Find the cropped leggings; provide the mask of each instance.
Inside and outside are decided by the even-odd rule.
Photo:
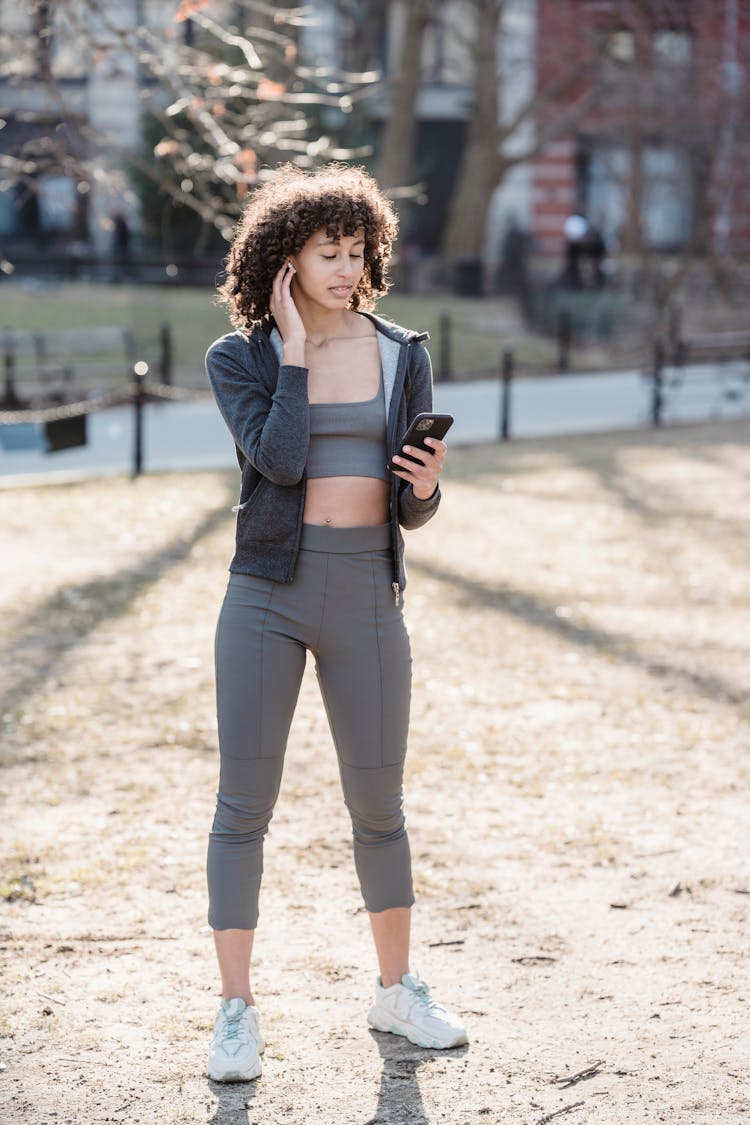
[[[337,754],[344,798],[351,817],[355,865],[366,909],[374,912],[413,905],[410,851],[404,822],[402,781],[410,708],[411,658],[405,623],[392,593],[392,561],[389,526],[340,528],[304,525],[294,579],[290,584],[232,572],[218,620],[215,645],[218,725],[221,766],[216,810],[208,846],[209,923],[213,929],[255,929],[263,864],[263,842],[280,788],[286,744],[308,650],[314,654],[318,680]]]

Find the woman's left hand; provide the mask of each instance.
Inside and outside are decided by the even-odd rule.
[[[418,499],[427,500],[435,493],[447,450],[446,442],[433,438],[426,438],[424,443],[434,448],[432,453],[410,446],[405,446],[402,451],[419,460],[420,464],[414,464],[400,455],[395,455],[391,461],[400,468],[393,470],[396,475],[412,484],[414,493]]]

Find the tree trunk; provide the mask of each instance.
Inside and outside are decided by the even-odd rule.
[[[625,220],[622,239],[622,248],[627,252],[647,257],[643,228],[644,190],[644,161],[645,155],[644,130],[652,108],[652,95],[646,50],[646,44],[651,31],[646,0],[637,0],[634,11],[635,53],[631,92],[626,130],[629,161]]]
[[[480,257],[484,245],[487,217],[493,193],[505,170],[500,150],[498,123],[499,73],[497,57],[497,43],[502,0],[475,0],[477,19],[476,29],[474,107],[443,241],[443,251],[447,257]]]
[[[421,58],[424,33],[430,19],[429,0],[415,0],[405,3],[401,0],[396,0],[391,6],[392,16],[401,15],[406,22],[401,44],[401,50],[390,80],[391,101],[389,114],[383,129],[377,175],[379,185],[385,190],[406,187],[412,170],[414,141],[416,129],[416,103],[421,74]]]

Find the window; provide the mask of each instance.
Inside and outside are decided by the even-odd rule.
[[[32,76],[35,72],[35,50],[36,44],[32,15],[24,4],[19,4],[13,0],[0,0],[0,53],[2,60],[0,75],[3,79],[14,79]]]
[[[39,225],[42,230],[50,232],[63,232],[73,230],[76,224],[77,208],[77,197],[75,180],[67,176],[48,175],[37,178],[38,189]]]
[[[642,203],[642,222],[645,241],[650,246],[658,249],[671,250],[684,245],[690,238],[692,219],[692,196],[689,158],[686,153],[676,149],[647,146],[643,153],[644,189]]]
[[[685,97],[689,94],[692,72],[693,43],[691,34],[687,31],[662,29],[654,32],[652,43],[652,67],[655,93],[658,97],[672,100],[677,96]]]
[[[635,35],[631,29],[621,28],[608,34],[603,45],[599,73],[602,100],[607,104],[619,105],[628,101],[631,95],[636,55]]]
[[[692,37],[689,32],[681,30],[659,30],[654,33],[653,39],[654,61],[656,65],[666,65],[671,67],[684,69],[690,67],[692,60]]]
[[[12,188],[0,189],[0,236],[8,236],[15,233],[18,225],[17,212]]]
[[[644,240],[647,245],[655,249],[672,250],[684,245],[690,238],[692,226],[692,188],[689,156],[683,150],[651,144],[645,146],[641,155],[643,179],[641,217]],[[631,157],[630,151],[624,146],[598,144],[591,149],[586,166],[585,195],[588,215],[604,232],[607,238],[617,240],[627,220]]]
[[[90,69],[90,50],[84,30],[89,22],[86,4],[80,0],[70,0],[66,6],[57,6],[52,24],[52,33],[50,45],[52,74],[57,79],[82,79],[88,76]]]
[[[635,37],[633,31],[628,29],[621,29],[612,33],[609,37],[606,53],[610,62],[619,67],[626,67],[632,65],[635,59]]]
[[[433,5],[434,18],[427,25],[424,36],[422,58],[422,80],[436,85],[459,86],[471,86],[473,70],[471,42],[476,33],[476,13],[473,6],[462,0],[450,0],[449,3]]]

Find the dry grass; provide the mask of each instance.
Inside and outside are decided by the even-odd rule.
[[[0,1097],[3,1121],[336,1125],[535,1122],[570,1105],[566,1119],[598,1125],[664,1120],[690,1124],[741,1121],[748,1112],[747,997],[737,983],[746,963],[748,892],[748,576],[750,549],[750,436],[745,425],[560,440],[453,452],[440,517],[408,539],[410,582],[406,598],[416,672],[406,798],[419,902],[414,921],[415,963],[471,1025],[471,1047],[441,1055],[368,1033],[364,1019],[372,985],[373,960],[324,713],[308,669],[289,746],[284,784],[268,842],[255,980],[269,1041],[264,1077],[253,1087],[219,1090],[200,1075],[217,986],[205,916],[203,862],[216,778],[211,644],[230,546],[235,479],[216,473],[0,491],[2,552],[3,896],[4,1089]],[[556,1080],[604,1058],[596,1074],[564,1090]]]

